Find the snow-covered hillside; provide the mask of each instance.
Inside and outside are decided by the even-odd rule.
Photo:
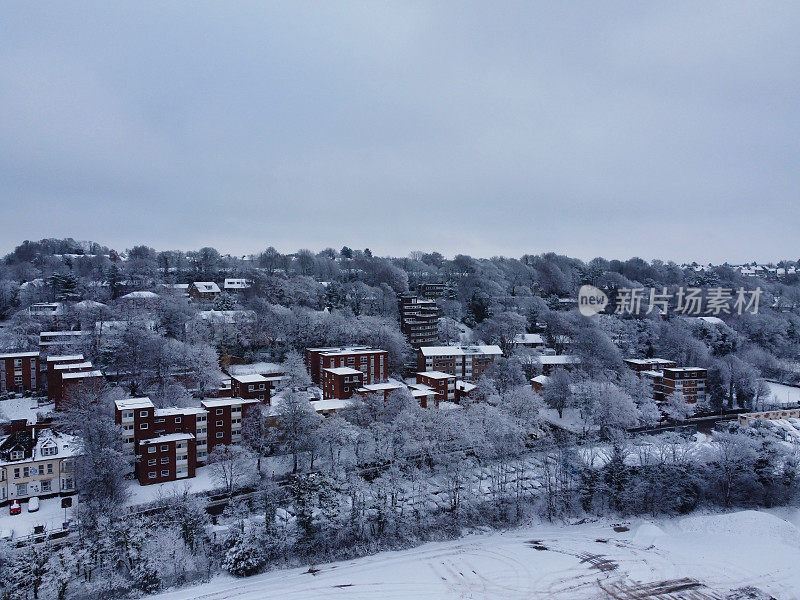
[[[517,599],[577,600],[603,598],[691,599],[762,598],[754,589],[781,600],[800,599],[800,532],[793,524],[764,512],[746,511],[724,515],[696,516],[653,523],[639,520],[622,523],[598,521],[561,527],[545,525],[524,528],[501,534],[473,535],[456,541],[427,544],[413,550],[385,553],[356,560],[269,573],[246,579],[219,577],[207,584],[154,596],[150,600],[260,600],[264,598],[303,600],[336,598],[380,600]]]

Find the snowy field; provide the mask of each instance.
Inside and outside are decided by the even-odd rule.
[[[791,405],[800,403],[800,387],[796,387],[788,385],[772,382],[767,382],[773,402],[779,405]]]
[[[455,541],[427,544],[413,550],[384,553],[356,560],[274,572],[240,580],[223,575],[204,585],[154,596],[150,600],[261,600],[265,598],[304,600],[321,599],[418,600],[480,599],[507,600],[573,600],[611,598],[621,599],[701,600],[735,598],[769,598],[754,592],[753,587],[779,600],[800,599],[800,532],[791,522],[796,514],[786,520],[764,512],[746,511],[724,515],[696,516],[653,523],[640,520],[622,523],[600,521],[564,526],[539,525],[506,532],[470,536]]]

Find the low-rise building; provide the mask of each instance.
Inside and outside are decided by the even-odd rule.
[[[455,375],[439,371],[426,371],[416,373],[416,383],[424,385],[434,390],[436,393],[435,399],[436,403],[444,401],[456,401],[456,383],[457,379]]]
[[[251,283],[249,280],[242,278],[227,278],[224,280],[223,287],[224,291],[233,293],[237,292],[241,292],[251,287]]]
[[[157,309],[161,298],[155,292],[144,290],[139,290],[131,292],[120,297],[117,302],[121,308],[132,310],[146,310],[151,311]]]
[[[229,398],[208,399],[201,401],[201,405],[208,413],[208,435],[207,452],[211,453],[215,446],[222,444],[227,445],[241,442],[242,428],[243,421],[249,411],[263,405],[260,400],[246,399],[233,397]]]
[[[0,393],[7,392],[38,392],[40,388],[39,374],[40,366],[40,359],[39,352],[16,352],[0,354]]]
[[[42,331],[39,335],[39,346],[42,353],[51,354],[63,354],[68,352],[75,353],[81,349],[84,343],[92,333],[88,331],[75,330],[77,331]]]
[[[56,403],[57,407],[63,402],[63,375],[66,373],[85,373],[95,370],[91,362],[87,361],[78,362],[74,361],[62,361],[64,362],[48,363],[48,401]]]
[[[214,282],[194,282],[189,288],[189,296],[192,298],[197,300],[212,301],[220,295],[221,291],[218,285]]]
[[[364,379],[364,373],[357,369],[349,367],[333,367],[323,369],[322,389],[323,393],[323,399],[348,399],[363,385]]]
[[[79,398],[84,394],[98,394],[104,385],[104,378],[101,370],[88,370],[90,371],[70,372],[62,372],[60,376],[61,378],[61,385],[60,398],[55,400],[55,410],[65,410],[71,402]]]
[[[247,374],[231,376],[231,396],[241,398],[258,400],[262,402],[269,403],[272,383],[269,379],[259,374]]]
[[[18,429],[0,440],[0,504],[6,503],[12,500],[24,501],[34,496],[43,497],[74,494],[76,490],[74,460],[78,452],[78,444],[73,436],[58,434],[49,429],[39,429],[32,427]]]
[[[666,400],[673,392],[681,392],[687,402],[691,403],[704,402],[706,395],[706,389],[707,369],[696,367],[672,367],[663,369],[662,382],[663,396]]]
[[[561,368],[567,370],[571,370],[576,365],[580,363],[580,359],[578,356],[570,355],[542,355],[537,358],[541,366],[542,374],[549,375],[555,370]]]
[[[436,371],[444,372],[466,381],[477,381],[480,377],[493,363],[496,357],[502,356],[502,351],[498,345],[476,345],[474,346],[429,346],[419,348],[417,355],[417,372]]]
[[[313,381],[318,385],[323,385],[323,371],[327,369],[345,367],[358,370],[363,374],[362,384],[371,384],[388,380],[388,351],[364,346],[344,347],[307,348],[305,355],[306,367]]]

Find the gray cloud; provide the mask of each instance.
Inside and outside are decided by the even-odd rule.
[[[11,226],[4,228],[0,243],[7,250],[24,238],[71,235],[125,247],[142,241],[160,248],[215,246],[226,252],[249,253],[270,244],[285,250],[347,245],[402,255],[417,248],[485,255],[556,251],[587,258],[640,256],[703,261],[798,258],[794,240],[800,221],[798,194],[800,151],[800,45],[800,8],[790,3],[633,5],[629,3],[543,4],[384,3],[368,5],[226,3],[70,4],[20,4],[5,8],[0,42],[0,197]]]

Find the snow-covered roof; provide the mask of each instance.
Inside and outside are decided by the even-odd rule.
[[[202,406],[208,408],[212,408],[228,406],[250,404],[259,403],[261,400],[254,399],[232,398],[222,398],[218,399],[208,399],[200,401]]]
[[[352,401],[348,399],[325,399],[323,400],[312,401],[309,403],[316,412],[341,410],[350,406]]]
[[[0,465],[12,465],[62,459],[71,457],[77,454],[79,448],[77,440],[74,436],[66,434],[58,434],[49,429],[43,429],[36,432],[36,442],[31,456],[20,460],[13,461],[0,460]],[[45,455],[41,452],[44,447],[50,448],[55,447],[57,452]],[[0,444],[9,438],[7,437],[0,439]]]
[[[202,293],[220,293],[220,289],[218,285],[214,282],[193,282],[193,287]]]
[[[72,355],[58,355],[48,356],[46,360],[48,362],[75,361],[79,361],[84,359],[83,354],[74,354]]]
[[[77,368],[82,369],[89,369],[93,366],[91,361],[77,363],[73,362],[56,363],[53,367],[54,370],[68,370]]]
[[[477,388],[477,385],[461,380],[457,381],[455,386],[457,390],[467,394]]]
[[[152,299],[159,298],[157,294],[153,292],[144,290],[137,291],[131,292],[122,296],[121,299]]]
[[[308,349],[312,351],[320,352],[326,356],[332,356],[358,354],[381,353],[389,353],[385,350],[363,346],[355,346],[354,347],[326,348]]]
[[[362,371],[348,367],[337,367],[335,368],[327,368],[323,370],[329,372],[330,372],[336,375],[363,375]]]
[[[138,398],[134,398],[119,400],[115,401],[115,406],[120,410],[128,410],[155,407],[149,397],[140,397]]]
[[[418,376],[429,377],[427,378],[439,380],[446,379],[455,379],[455,375],[451,375],[451,374],[439,371],[426,371],[417,373]]]
[[[540,334],[530,333],[523,333],[521,334],[516,334],[513,341],[515,344],[524,345],[544,345],[544,340]]]
[[[224,289],[246,289],[250,287],[250,284],[248,280],[243,278],[226,278],[223,285]]]
[[[550,356],[545,355],[537,357],[541,365],[556,365],[575,364],[580,363],[580,358],[573,355],[552,355]]]
[[[550,378],[549,376],[544,375],[540,375],[532,378],[531,377],[531,381],[543,386],[547,384],[549,382]]]
[[[255,373],[257,374],[233,375],[232,374],[231,379],[238,381],[240,383],[263,383],[268,381],[267,378],[262,375]]]
[[[108,306],[106,304],[92,300],[82,300],[82,301],[75,304],[75,308],[81,310],[86,310],[97,309]]]
[[[102,377],[102,372],[99,370],[92,370],[94,371],[76,372],[66,373],[62,374],[62,379],[78,379],[86,377]]]
[[[194,415],[207,413],[207,410],[200,407],[170,407],[168,408],[162,408],[154,410],[154,416],[171,416]]]
[[[171,434],[167,434],[154,438],[146,439],[139,442],[140,445],[145,446],[155,444],[182,441],[186,441],[195,439],[195,435],[188,433],[173,433]]]
[[[365,393],[387,391],[401,389],[404,385],[404,384],[393,379],[390,379],[384,382],[369,384],[365,385],[357,390],[358,392]]]
[[[0,359],[21,358],[30,358],[39,356],[39,352],[33,351],[31,352],[22,352],[14,353],[0,354]]]
[[[420,352],[425,356],[459,356],[474,355],[478,354],[483,355],[502,355],[502,351],[498,345],[475,345],[473,346],[428,346],[420,348]]]
[[[12,421],[25,419],[27,425],[32,425],[36,424],[38,420],[37,414],[40,409],[37,398],[27,397],[20,398],[11,398],[0,402],[0,421],[8,420]]]

